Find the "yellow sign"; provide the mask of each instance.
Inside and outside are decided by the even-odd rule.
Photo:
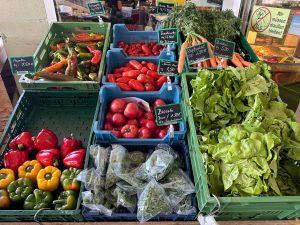
[[[251,28],[256,32],[267,35],[279,38],[283,37],[284,32],[288,19],[290,13],[290,9],[276,8],[272,7],[258,6],[254,6],[253,8],[253,12],[251,18]]]

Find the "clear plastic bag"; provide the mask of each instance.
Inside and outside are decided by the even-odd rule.
[[[135,188],[139,188],[139,189],[143,188],[146,184],[146,182],[136,177],[135,178],[136,171],[139,169],[137,168],[135,169],[133,169],[133,170],[126,174],[117,174],[120,178],[121,179],[129,184]]]
[[[106,187],[105,186],[105,177],[100,174],[95,168],[90,168],[92,169],[86,169],[80,172],[77,177],[76,179],[84,183],[86,191],[87,190],[93,190]]]
[[[123,207],[127,209],[132,213],[135,211],[137,203],[137,200],[136,195],[129,195],[124,191],[121,188],[117,187],[116,188],[114,191],[114,195],[117,199],[117,207]]]
[[[85,209],[83,210],[88,210],[97,211],[104,215],[111,216],[112,212],[113,211],[109,209],[104,206],[103,206],[101,201],[99,201],[99,198],[104,198],[103,192],[101,196],[100,196],[95,193],[95,194],[90,191],[84,191],[86,192],[82,192],[82,205],[83,205]]]
[[[169,198],[172,207],[174,207],[180,203],[185,197],[186,196],[191,194],[195,192],[195,188],[194,185],[190,179],[185,173],[184,171],[180,169],[175,169],[177,170],[174,170],[164,178],[161,182],[162,187],[164,188]]]
[[[116,186],[120,188],[129,195],[133,195],[137,194],[137,188],[124,181],[120,181],[116,183]]]
[[[159,214],[161,214],[168,215],[172,213],[172,208],[169,202],[169,200],[163,188],[156,180],[152,179],[151,180],[144,188],[139,196],[138,201],[137,217],[138,219],[141,223],[145,222]]]
[[[192,196],[190,195],[186,196],[185,197],[178,205],[174,207],[174,212],[175,212],[180,215],[189,215],[193,213],[196,213],[196,209],[193,205],[192,207]]]
[[[138,169],[135,174],[135,177],[142,180],[148,181],[152,178],[153,178],[158,181],[165,177],[172,169],[175,163],[175,157],[170,152],[163,149],[156,149],[146,161],[146,162],[141,165]]]
[[[90,146],[90,154],[93,159],[94,165],[99,172],[102,176],[106,175],[109,159],[110,154],[111,150],[111,146],[105,148],[95,144]]]
[[[106,176],[106,186],[105,184],[106,189],[111,187],[119,181],[121,179],[116,175],[119,174],[126,174],[128,169],[130,165],[130,161],[128,159],[128,154],[126,148],[120,145],[112,145],[112,150],[110,156],[109,163]]]
[[[132,151],[134,152],[129,152],[129,158],[131,162],[131,166],[134,168],[138,167],[143,163],[145,162],[146,158],[147,155],[145,153],[138,151]]]

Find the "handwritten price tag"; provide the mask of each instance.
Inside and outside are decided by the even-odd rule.
[[[10,60],[10,64],[12,71],[13,74],[18,74],[18,75],[22,74],[33,73],[35,72],[34,60],[32,56],[24,56],[22,57],[11,57]]]
[[[210,55],[208,47],[208,43],[206,42],[186,48],[186,54],[189,66],[190,65],[195,64],[206,60],[210,58]]]
[[[157,126],[161,126],[166,125],[175,124],[182,120],[181,104],[169,104],[167,105],[159,106],[155,107],[155,111],[156,121]]]
[[[225,40],[217,38],[215,40],[213,55],[221,58],[232,59],[234,53],[235,47],[235,43],[230,41]]]

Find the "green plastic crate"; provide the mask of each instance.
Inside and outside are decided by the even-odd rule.
[[[241,31],[239,34],[239,36],[234,42],[236,43],[236,47],[237,45],[243,53],[248,56],[250,62],[255,62],[259,61],[259,59],[251,47],[246,38],[242,33]],[[187,60],[186,58],[184,65],[184,72],[195,72],[198,70],[195,68],[190,68],[188,65]],[[182,36],[179,38],[178,51],[178,59],[179,57],[180,51],[182,43],[183,43]],[[205,68],[208,69],[216,69],[214,68]]]
[[[64,136],[69,136],[71,131],[78,139],[82,140],[84,148],[88,146],[92,143],[92,132],[91,127],[97,116],[97,111],[99,107],[98,102],[98,92],[94,91],[63,91],[59,92],[55,91],[25,91],[20,98],[7,124],[0,142],[1,151],[0,160],[2,160],[4,153],[9,150],[8,144],[12,138],[24,131],[30,131],[35,135],[43,128],[47,127],[55,132],[58,136],[59,144]],[[81,193],[84,187],[81,185],[79,196],[75,210],[45,210],[39,213],[37,217],[37,221],[83,221],[80,208],[81,198]],[[33,221],[37,210],[0,210],[0,221]],[[89,156],[86,153],[86,163]]]
[[[101,25],[97,22],[55,22],[50,26],[49,30],[43,40],[42,40],[33,56],[35,61],[35,67],[36,71],[40,71],[43,68],[48,66],[51,61],[49,54],[51,51],[49,47],[51,43],[54,39],[65,37],[70,34],[74,33],[74,34],[86,32],[87,33],[99,32],[105,35],[105,39],[103,48],[102,57],[98,73],[98,81],[53,81],[39,80],[35,81],[27,78],[23,74],[19,80],[19,82],[23,89],[59,89],[63,88],[77,90],[99,90],[100,86],[100,83],[105,67],[106,52],[110,43],[111,27],[111,23],[104,23]]]
[[[217,219],[220,220],[248,220],[252,219],[256,220],[291,219],[296,218],[300,216],[300,196],[272,196],[268,197],[218,197],[221,207]],[[190,81],[196,77],[196,73],[184,73],[181,80],[182,90],[182,95],[184,107],[184,118],[187,122],[188,129],[187,136],[195,185],[199,211],[202,213],[207,214],[218,208],[218,204],[215,198],[210,195],[206,173],[200,148],[197,136],[192,110],[189,104],[189,99],[192,93],[192,89],[190,83]]]

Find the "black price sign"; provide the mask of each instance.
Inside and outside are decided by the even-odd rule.
[[[171,76],[176,76],[178,73],[178,63],[177,61],[161,60],[159,62],[158,70],[158,74],[162,75]]]
[[[176,28],[169,28],[167,29],[160,29],[158,33],[158,40],[159,44],[174,44],[178,43],[178,29]]]
[[[216,37],[215,42],[213,54],[215,56],[217,56],[221,58],[232,59],[234,53],[235,47],[235,43],[230,41],[225,40],[217,38]]]
[[[186,54],[189,66],[190,65],[195,64],[206,60],[210,58],[210,54],[207,41],[203,43],[186,48]]]
[[[170,10],[171,11],[172,10],[175,4],[173,3],[171,3],[159,2],[157,8],[157,13],[160,14],[168,14]]]
[[[182,120],[181,105],[179,104],[170,104],[166,105],[160,106],[155,107],[155,111],[156,121],[157,126],[161,126],[166,125],[175,124]]]
[[[34,60],[32,56],[25,56],[23,57],[11,57],[10,60],[10,64],[12,71],[13,74],[19,74],[34,73],[35,71]]]
[[[99,15],[105,14],[105,11],[103,6],[101,2],[91,2],[93,3],[88,3],[87,6],[90,13],[90,15],[94,16],[94,15],[98,16]]]
[[[157,12],[157,7],[153,7],[155,6],[151,7],[150,8],[150,13],[152,14],[156,14]]]
[[[207,3],[211,3],[221,6],[223,5],[223,0],[207,0]]]

